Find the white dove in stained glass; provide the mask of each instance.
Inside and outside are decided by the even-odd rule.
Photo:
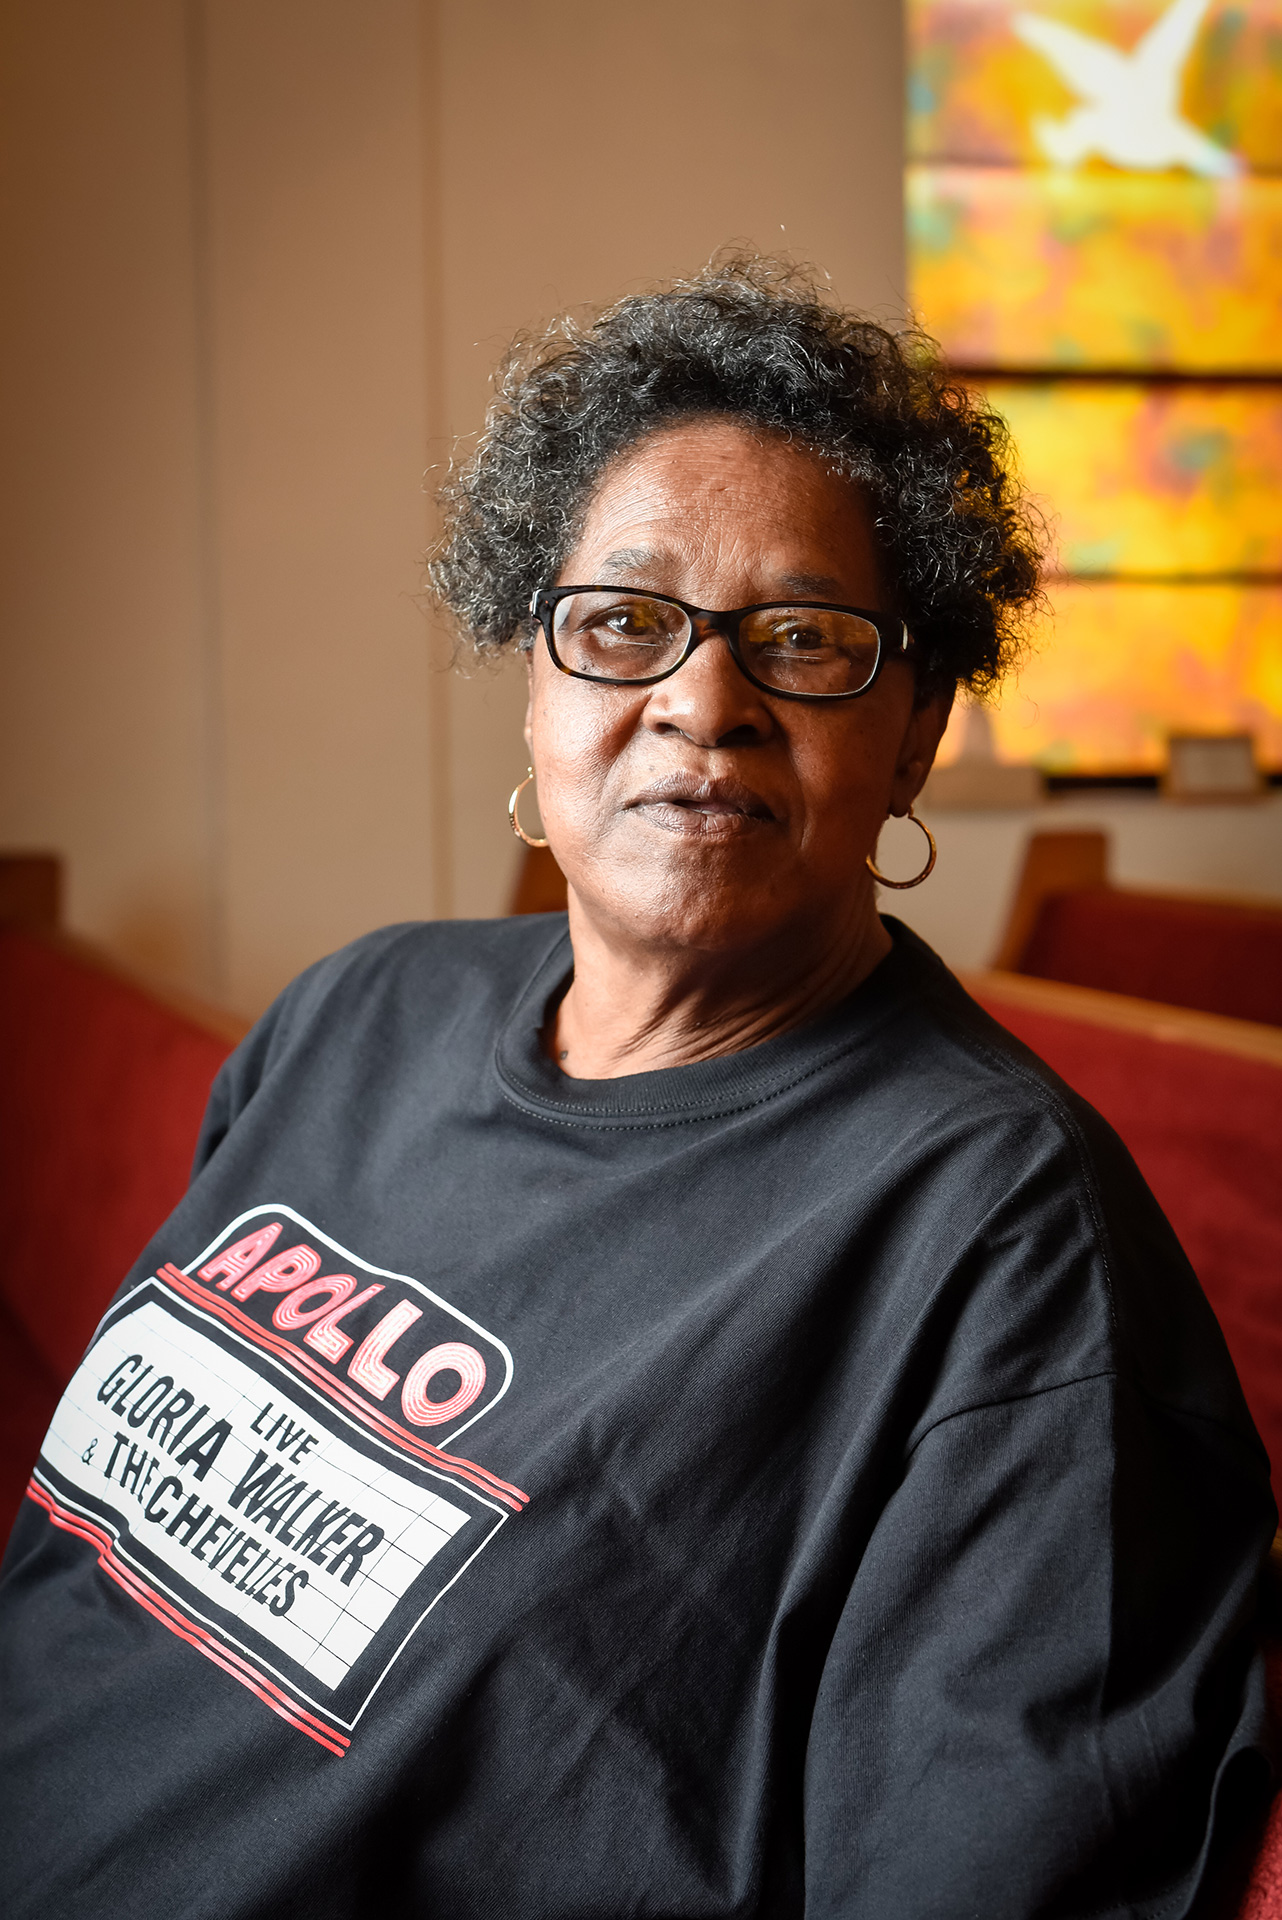
[[[1175,0],[1129,53],[1059,22],[1026,12],[1015,13],[1012,24],[1017,36],[1049,61],[1083,102],[1064,119],[1036,116],[1032,130],[1043,151],[1055,164],[1071,166],[1094,154],[1123,169],[1153,171],[1179,166],[1208,177],[1230,177],[1240,170],[1239,160],[1186,119],[1179,110],[1182,74],[1210,0]]]

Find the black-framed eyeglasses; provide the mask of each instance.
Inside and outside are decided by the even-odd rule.
[[[851,699],[869,691],[886,659],[905,655],[912,644],[905,624],[899,617],[865,609],[807,601],[766,603],[724,611],[701,609],[662,594],[607,586],[546,587],[532,594],[529,612],[542,628],[553,663],[567,675],[602,684],[625,686],[651,685],[677,672],[706,638],[722,634],[739,669],[752,684],[780,698],[811,701]]]

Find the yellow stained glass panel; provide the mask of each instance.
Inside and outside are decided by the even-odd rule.
[[[1282,766],[1282,587],[1253,585],[1059,582],[1049,589],[1053,613],[1022,673],[1007,686],[992,714],[999,755],[1013,761],[1033,761],[1050,771],[1160,770],[1166,762],[1166,736],[1173,731],[1251,730],[1262,765]]]
[[[912,159],[966,161],[1013,166],[1046,166],[1048,158],[1033,132],[1037,117],[1064,118],[1079,99],[1048,57],[1018,37],[1013,16],[1022,10],[1065,25],[1128,53],[1165,11],[1170,0],[1024,0],[1023,8],[1012,0],[910,0],[909,154]],[[1234,0],[1212,6],[1184,65],[1180,106],[1188,120],[1255,171],[1282,171],[1282,7],[1277,0]]]
[[[959,365],[1026,368],[1282,372],[1282,178],[1203,179],[1186,174],[1153,175],[1088,169],[1024,171],[990,167],[916,165],[907,170],[911,299],[915,312]]]
[[[991,404],[1008,420],[1018,449],[1024,481],[1051,521],[1057,566],[1070,574],[1282,572],[1282,386],[987,379],[982,386]]]
[[[1004,755],[1080,773],[1162,767],[1171,730],[1250,729],[1265,765],[1282,766],[1282,189],[1282,0],[1212,0],[1185,45],[1169,42],[1178,91],[1169,108],[1140,71],[1143,37],[1169,13],[1170,0],[908,0],[910,41],[908,210],[911,301],[918,317],[1009,419],[1027,483],[1052,522],[1054,622],[994,717]],[[1113,91],[1119,61],[1136,60],[1134,93]]]

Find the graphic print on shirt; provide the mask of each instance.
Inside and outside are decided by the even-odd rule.
[[[183,1269],[169,1262],[111,1307],[60,1403],[27,1491],[57,1525],[94,1545],[104,1571],[147,1610],[319,1744],[340,1755],[388,1669],[438,1600],[528,1496],[448,1446],[506,1393],[514,1368],[507,1346],[417,1280],[370,1266],[285,1205],[243,1213]]]

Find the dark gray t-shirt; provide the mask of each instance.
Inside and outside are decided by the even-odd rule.
[[[894,951],[837,1010],[766,1044],[703,1064],[604,1082],[568,1080],[540,1053],[539,1030],[571,964],[563,917],[386,929],[313,968],[288,990],[226,1065],[215,1086],[191,1190],[127,1279],[59,1409],[11,1544],[3,1589],[3,1906],[9,1916],[208,1920],[378,1915],[521,1920],[1010,1916],[1184,1914],[1198,1882],[1213,1808],[1262,1737],[1262,1685],[1252,1643],[1257,1569],[1275,1525],[1266,1465],[1216,1324],[1166,1223],[1110,1129],[967,997],[928,949],[893,921]]]

